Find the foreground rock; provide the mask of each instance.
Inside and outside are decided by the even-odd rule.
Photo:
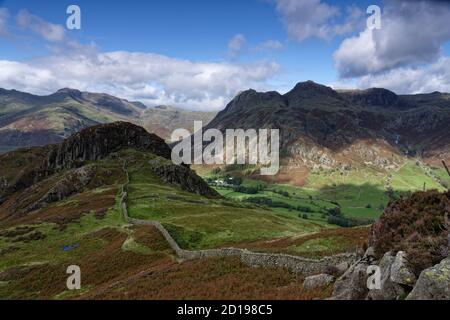
[[[415,283],[417,279],[415,275],[412,271],[409,262],[408,262],[406,253],[403,251],[399,251],[396,256],[392,264],[391,269],[390,279],[391,281],[400,285],[408,286],[412,287]]]
[[[316,275],[305,278],[303,285],[304,289],[309,290],[319,288],[323,288],[328,286],[333,283],[334,279],[334,277],[330,275],[326,274],[318,274],[320,275]]]
[[[336,282],[332,297],[333,300],[396,300],[403,299],[412,289],[416,281],[415,276],[411,269],[408,262],[406,252],[400,251],[395,255],[388,251],[381,259],[377,259],[372,247],[366,251],[364,256],[347,270]],[[369,276],[378,268],[380,278],[371,284],[375,286],[369,289],[369,283],[376,275],[369,280]]]
[[[369,248],[361,259],[351,266],[336,282],[331,300],[363,300],[366,298],[369,291],[367,285],[368,276],[367,271],[368,267],[374,263],[375,259],[373,248]]]
[[[420,275],[416,285],[410,294],[408,295],[407,300],[450,300],[450,258],[447,258],[437,265],[434,266],[423,271]]]
[[[386,253],[380,261],[379,263],[380,273],[380,288],[371,290],[369,292],[366,299],[371,300],[398,300],[404,298],[406,295],[412,288],[416,280],[415,276],[412,272],[407,260],[406,253],[400,250],[395,256],[390,252]]]

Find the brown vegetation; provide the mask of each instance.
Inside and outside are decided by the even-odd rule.
[[[388,251],[392,251],[396,252],[402,250],[407,252],[409,257],[409,261],[417,274],[421,271],[439,262],[448,255],[449,227],[447,220],[450,210],[450,190],[445,193],[440,193],[436,191],[416,192],[409,198],[399,200],[390,204],[381,217],[372,227],[371,238],[371,243],[375,248],[376,252],[381,255]]]
[[[229,258],[216,258],[178,263],[161,264],[135,277],[131,277],[102,292],[94,291],[82,297],[88,299],[154,299],[158,300],[175,299],[207,299],[211,300],[224,299],[292,299],[309,300],[315,298],[324,298],[330,296],[330,290],[317,290],[307,291],[303,289],[301,278],[282,269],[252,268],[241,263],[237,257]]]
[[[266,241],[266,240],[236,244],[233,244],[234,247],[238,247],[267,252],[281,252],[300,255],[305,257],[316,258],[320,258],[341,253],[350,252],[354,251],[363,247],[367,242],[370,227],[356,227],[354,228],[342,228],[324,229],[318,232],[297,238],[288,237],[277,240]],[[305,252],[301,252],[295,251],[295,249],[310,242],[315,242],[317,241],[324,244],[317,247],[312,246]]]

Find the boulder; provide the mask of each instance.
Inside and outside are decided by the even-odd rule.
[[[348,262],[344,261],[345,262],[342,262],[336,266],[336,269],[339,275],[343,275],[350,267],[350,264]]]
[[[436,265],[421,272],[421,273],[411,293],[407,296],[406,300],[450,300],[450,258],[446,258]]]
[[[391,267],[390,280],[395,283],[407,286],[413,287],[417,279],[415,275],[412,271],[408,263],[406,253],[403,251],[399,251],[395,257]]]
[[[303,285],[304,289],[308,290],[313,289],[326,287],[330,285],[334,280],[334,277],[330,275],[326,274],[318,274],[320,275],[316,275],[305,278]]]
[[[369,247],[366,251],[363,257],[354,264],[336,281],[334,289],[331,300],[364,300],[368,293],[367,281],[368,277],[367,269],[375,260],[375,255],[373,247]]]
[[[391,252],[387,252],[379,262],[380,274],[380,288],[370,290],[367,296],[367,300],[397,300],[406,294],[405,288],[400,284],[396,283],[392,278],[393,271],[398,255],[394,256]]]

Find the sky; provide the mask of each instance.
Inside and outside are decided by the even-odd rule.
[[[262,91],[274,90],[285,93],[301,81],[311,80],[337,89],[383,87],[400,94],[440,91],[450,92],[450,1],[382,0],[356,1],[348,0],[138,0],[119,1],[97,0],[26,0],[0,1],[0,87],[45,95],[64,87],[94,92],[104,92],[131,100],[138,100],[150,106],[165,104],[196,110],[221,110],[239,92],[251,88]],[[70,15],[66,11],[69,5],[77,5],[81,12],[81,30],[67,29],[66,22]],[[368,28],[367,21],[374,13],[366,13],[370,5],[377,5],[381,10],[379,29]]]

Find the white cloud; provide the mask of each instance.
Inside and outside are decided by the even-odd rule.
[[[266,87],[266,81],[272,78],[279,70],[279,66],[272,62],[258,62],[245,64],[224,62],[194,62],[151,53],[137,53],[123,51],[102,53],[91,50],[81,54],[61,55],[55,55],[25,63],[10,61],[0,61],[0,87],[12,88],[39,94],[47,94],[63,87],[69,87],[96,92],[104,92],[132,100],[139,100],[149,105],[166,104],[204,110],[215,110],[223,108],[234,95],[245,88],[262,89]]]
[[[382,28],[378,30],[364,30],[357,36],[346,39],[335,53],[334,58],[335,65],[341,77],[345,78],[372,75],[407,66],[417,66],[424,63],[431,63],[440,57],[442,44],[450,40],[450,30],[449,26],[450,16],[450,6],[446,3],[439,1],[421,1],[387,0],[382,15]]]
[[[19,11],[16,18],[17,25],[23,29],[27,29],[37,34],[42,37],[46,40],[52,42],[57,42],[62,41],[66,39],[64,26],[59,25],[50,23],[44,20],[37,16],[31,14],[26,10],[24,9]]]
[[[284,48],[284,46],[280,41],[276,40],[268,40],[262,43],[258,46],[257,47],[258,50],[280,50]]]
[[[73,40],[65,32],[63,26],[47,22],[23,9],[17,15],[16,24],[23,29],[31,31],[52,45],[46,47],[50,50],[49,55],[27,61],[0,60],[0,87],[19,90],[37,94],[50,94],[63,87],[69,87],[90,92],[103,92],[128,99],[141,101],[149,105],[164,104],[199,110],[220,110],[239,92],[250,87],[261,90],[268,88],[266,83],[277,74],[280,68],[277,63],[266,61],[240,63],[236,62],[207,62],[183,60],[153,53],[119,51],[113,52],[101,52],[95,44],[86,45]],[[230,42],[230,50],[240,51],[245,45],[245,37],[237,34]],[[2,16],[0,10],[0,24]]]
[[[358,7],[348,7],[345,22],[337,22],[342,14],[339,7],[333,6],[319,0],[276,0],[276,8],[280,15],[290,38],[299,41],[303,41],[314,36],[321,39],[329,39],[337,35],[343,35],[352,32],[360,26],[363,13]]]
[[[420,67],[404,67],[391,70],[387,72],[376,75],[367,75],[358,79],[358,88],[378,87],[387,88],[399,94],[420,93],[427,93],[435,91],[446,92],[450,92],[450,57],[441,57],[436,62]]]
[[[237,34],[231,38],[228,44],[228,53],[231,58],[236,58],[244,54],[255,54],[263,52],[272,51],[277,51],[283,49],[284,45],[280,41],[272,39],[263,42],[258,44],[249,44],[246,38],[243,34]]]

